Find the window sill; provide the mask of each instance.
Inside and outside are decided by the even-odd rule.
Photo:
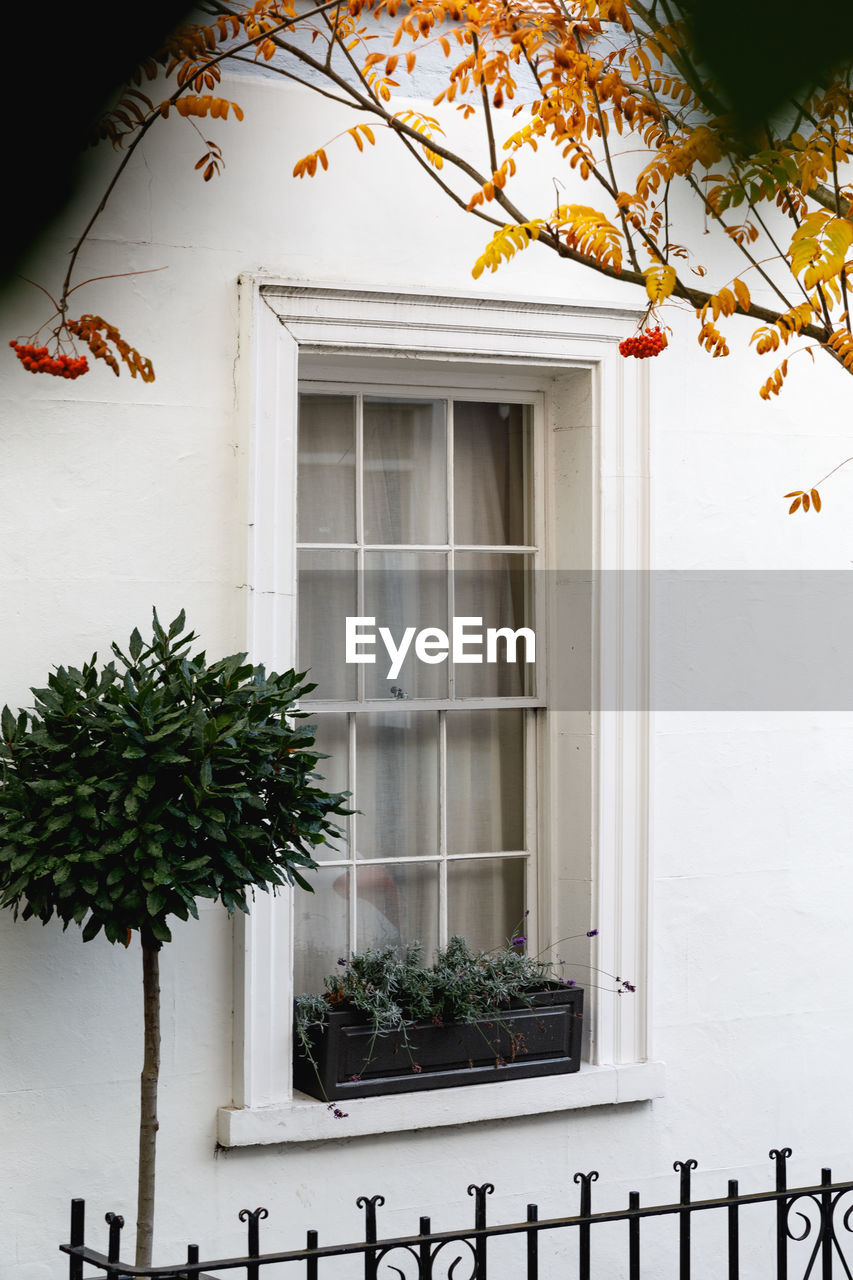
[[[651,1100],[664,1094],[665,1068],[659,1061],[608,1066],[583,1065],[579,1073],[390,1096],[348,1100],[346,1119],[335,1119],[326,1104],[298,1093],[289,1104],[257,1108],[220,1108],[218,1116],[218,1139],[220,1146],[229,1147],[337,1140],[359,1136],[425,1129],[572,1110],[594,1106]]]

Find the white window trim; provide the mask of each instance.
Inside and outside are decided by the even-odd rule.
[[[528,299],[481,299],[464,294],[391,293],[365,288],[314,287],[253,275],[240,281],[240,408],[250,441],[249,476],[248,646],[251,658],[279,671],[293,665],[295,652],[296,432],[299,357],[323,355],[337,361],[391,356],[410,360],[413,378],[423,361],[487,365],[491,379],[510,369],[514,380],[586,368],[593,373],[592,421],[585,427],[592,450],[592,569],[642,573],[650,568],[648,376],[644,362],[620,358],[617,343],[633,331],[641,312],[627,308],[545,303]],[[663,1065],[649,1060],[650,812],[650,714],[601,710],[591,716],[593,885],[595,922],[601,930],[592,960],[603,970],[631,977],[636,995],[599,1001],[595,1020],[593,1061],[576,1074],[420,1093],[414,1108],[408,1095],[351,1100],[346,1121],[333,1119],[325,1104],[291,1093],[292,895],[257,893],[248,919],[235,925],[234,1105],[219,1110],[219,1142],[226,1146],[304,1141],[460,1123],[652,1098],[663,1093]],[[598,616],[594,644],[599,688],[646,690],[649,683],[649,599],[608,595],[609,617]],[[549,429],[559,431],[559,404],[553,404]]]

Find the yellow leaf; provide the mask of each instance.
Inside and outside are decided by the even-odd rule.
[[[735,295],[728,288],[722,288],[718,295],[720,311],[725,316],[729,316],[735,313],[737,306]]]
[[[749,308],[751,299],[749,291],[746,285],[739,279],[733,280],[733,288],[739,307],[743,312],[747,312]]]
[[[824,231],[826,241],[830,248],[833,258],[843,260],[847,250],[853,240],[853,222],[845,218],[835,218],[828,223]]]
[[[810,492],[813,506],[816,513],[821,511],[821,500],[818,492],[816,488],[812,488]]]
[[[672,294],[677,278],[675,269],[667,263],[655,262],[644,273],[645,277],[647,293],[652,302],[659,302]]]
[[[476,280],[486,269],[495,272],[504,260],[508,261],[519,251],[524,249],[534,240],[538,238],[541,224],[535,221],[530,223],[516,224],[507,224],[497,230],[484,251],[476,261],[471,273]]]
[[[598,211],[587,206],[572,204],[559,206],[549,220],[557,226],[568,247],[606,266],[621,270],[622,261],[621,232]]]

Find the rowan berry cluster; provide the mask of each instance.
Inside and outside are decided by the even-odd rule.
[[[17,357],[28,370],[34,373],[48,373],[65,378],[74,379],[88,372],[89,366],[85,356],[73,357],[63,353],[51,355],[47,347],[28,343],[19,344],[16,340],[10,340],[9,344],[15,351]]]
[[[643,331],[638,337],[631,337],[624,340],[619,344],[619,352],[623,357],[632,356],[641,359],[657,356],[667,345],[666,338],[659,327]]]

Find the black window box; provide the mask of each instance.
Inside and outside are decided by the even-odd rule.
[[[371,1025],[357,1013],[346,1008],[330,1010],[325,1028],[312,1028],[312,1046],[319,1070],[303,1055],[297,1042],[294,1058],[294,1088],[327,1101],[575,1072],[579,1070],[583,1011],[583,988],[559,987],[531,994],[493,1016],[470,1023],[418,1023],[408,1029],[408,1049],[400,1031],[375,1037]]]

